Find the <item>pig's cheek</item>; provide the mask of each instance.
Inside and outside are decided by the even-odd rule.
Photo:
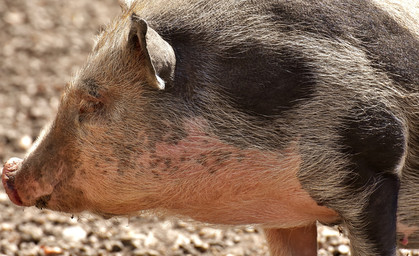
[[[54,210],[66,212],[77,213],[87,209],[84,206],[88,205],[84,196],[84,192],[79,188],[75,186],[70,181],[66,181],[58,184],[57,185],[52,193],[46,206],[48,208]]]

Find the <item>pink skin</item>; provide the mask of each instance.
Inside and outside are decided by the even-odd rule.
[[[397,225],[397,231],[404,234],[404,236],[400,242],[403,246],[407,246],[409,242],[409,239],[408,241],[409,236],[417,231],[419,231],[419,227],[417,226],[409,226],[405,224],[398,222]]]
[[[137,157],[137,170],[127,173],[128,177],[117,176],[116,166],[110,168],[106,176],[98,177],[98,173],[87,173],[83,179],[78,179],[78,186],[82,188],[94,187],[94,190],[83,189],[85,200],[93,204],[96,211],[115,215],[132,214],[140,210],[153,209],[169,214],[187,216],[196,220],[218,224],[236,225],[247,224],[258,224],[272,228],[285,228],[310,225],[318,220],[328,223],[336,221],[338,217],[337,213],[330,209],[319,205],[303,190],[296,175],[300,167],[301,162],[296,143],[292,143],[289,147],[281,152],[265,151],[256,148],[250,149],[240,149],[204,132],[206,125],[204,120],[194,119],[183,122],[188,135],[176,144],[156,143],[155,152],[144,152]],[[171,166],[167,167],[164,160],[152,165],[153,158],[165,159],[169,157]],[[118,184],[118,193],[114,193],[111,188]],[[49,206],[55,203],[52,195]],[[96,186],[99,178],[101,186]]]
[[[15,204],[19,206],[23,206],[22,200],[21,199],[17,191],[14,187],[14,183],[15,173],[18,169],[20,164],[21,164],[22,160],[18,158],[10,158],[5,164],[2,171],[2,180],[3,186],[11,201]]]

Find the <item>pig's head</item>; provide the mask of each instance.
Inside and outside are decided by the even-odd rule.
[[[18,205],[43,207],[55,210],[75,213],[86,210],[106,215],[128,214],[148,207],[153,203],[146,189],[152,185],[147,184],[147,166],[157,139],[161,139],[163,129],[168,128],[157,110],[164,97],[158,97],[164,93],[165,84],[170,83],[174,73],[175,61],[174,51],[169,44],[165,41],[140,18],[127,12],[101,34],[87,63],[67,86],[61,100],[58,112],[53,122],[46,127],[24,159],[11,158],[3,167],[2,182],[11,201]]]

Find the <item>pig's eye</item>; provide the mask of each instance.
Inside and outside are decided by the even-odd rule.
[[[79,111],[79,122],[82,122],[86,120],[87,119],[92,118],[102,113],[104,108],[104,104],[102,102],[98,101],[85,101],[81,103]]]

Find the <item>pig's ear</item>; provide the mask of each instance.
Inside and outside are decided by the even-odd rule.
[[[173,48],[163,39],[160,36],[157,32],[150,28],[144,20],[133,14],[131,18],[132,23],[128,41],[129,47],[139,48],[144,56],[145,60],[145,67],[149,84],[158,89],[163,90],[165,87],[165,82],[168,82],[172,80],[174,75],[175,65],[176,60]]]
[[[128,11],[131,7],[133,3],[136,0],[118,0],[118,2],[123,12]]]

